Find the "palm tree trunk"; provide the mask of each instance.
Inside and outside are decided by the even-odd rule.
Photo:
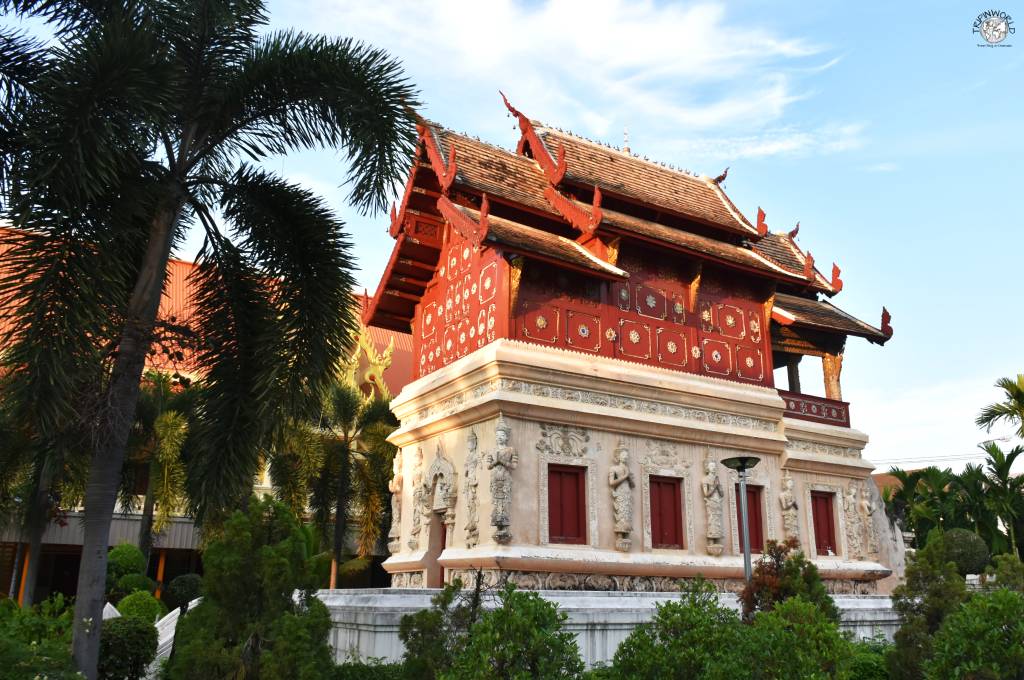
[[[174,231],[184,203],[184,191],[180,185],[171,183],[163,208],[158,209],[152,223],[149,241],[128,305],[128,311],[104,401],[104,412],[100,415],[85,496],[84,537],[75,606],[72,651],[78,669],[89,680],[96,680],[107,565],[109,534],[129,436],[139,396],[141,379],[163,288]]]
[[[145,497],[140,522],[138,546],[144,557],[147,571],[153,544],[153,534],[152,530],[155,501],[155,497],[152,486],[153,477],[152,472],[153,462],[147,468],[147,484]]]
[[[39,570],[42,541],[48,522],[48,486],[41,478],[37,478],[28,510],[25,526],[28,549],[23,558],[28,561],[21,590],[24,594],[22,606],[29,609],[34,603],[34,598]]]
[[[341,457],[339,463],[339,472],[337,485],[335,493],[335,521],[332,552],[333,560],[336,566],[340,566],[342,551],[347,527],[346,504],[350,480],[350,454],[349,445],[346,441],[341,448]],[[336,568],[332,573],[331,589],[336,587]]]

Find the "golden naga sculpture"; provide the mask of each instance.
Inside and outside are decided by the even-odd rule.
[[[394,350],[394,338],[392,337],[388,345],[383,352],[378,352],[374,344],[368,328],[360,322],[360,329],[355,347],[349,358],[343,362],[341,372],[345,380],[351,384],[360,387],[365,384],[369,384],[376,390],[379,397],[385,400],[390,400],[392,396],[384,378],[385,371],[390,367]]]

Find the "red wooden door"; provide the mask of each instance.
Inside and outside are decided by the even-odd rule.
[[[682,526],[681,480],[677,478],[650,476],[651,523],[652,541],[654,548],[684,548],[684,534]]]
[[[762,497],[762,487],[748,484],[746,488],[747,494],[747,507],[750,532],[750,547],[751,553],[762,553],[764,546]],[[737,552],[742,553],[743,547],[743,527],[740,500],[740,488],[738,482],[735,486],[737,520],[737,534],[739,542]]]
[[[816,551],[818,555],[837,555],[838,551],[836,539],[834,509],[833,510],[834,494],[827,492],[811,491],[811,501]]]
[[[548,470],[549,541],[553,543],[586,544],[585,468],[573,466],[551,464]]]

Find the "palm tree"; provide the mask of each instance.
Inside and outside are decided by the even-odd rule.
[[[169,330],[156,321],[170,253],[193,224],[204,231],[193,301],[199,337],[196,361],[205,378],[191,437],[189,492],[199,521],[248,496],[263,444],[282,423],[312,409],[351,340],[356,321],[351,311],[352,261],[341,221],[312,193],[262,169],[241,162],[308,148],[342,148],[347,154],[352,201],[362,212],[383,209],[412,152],[415,136],[415,95],[396,62],[384,53],[351,40],[335,40],[293,32],[263,33],[267,18],[262,1],[198,0],[91,3],[69,0],[0,0],[3,7],[40,17],[56,29],[45,49],[6,33],[0,51],[3,86],[0,138],[3,214],[19,232],[11,235],[0,282],[0,306],[10,329],[0,341],[9,348],[6,364],[12,375],[2,398],[44,438],[79,424],[88,428],[91,458],[85,493],[84,541],[74,617],[73,657],[87,678],[95,679],[109,530],[139,394],[145,359],[156,332]]]
[[[196,391],[181,386],[176,387],[174,378],[166,373],[147,371],[136,410],[135,423],[130,437],[126,464],[123,471],[120,493],[122,509],[127,512],[137,510],[136,488],[143,484],[146,489],[142,505],[138,546],[148,561],[152,549],[154,533],[160,533],[175,512],[183,509],[187,502],[185,486],[186,473],[182,457],[182,452],[188,431],[188,419]]]
[[[982,409],[976,419],[976,424],[990,432],[994,425],[1000,422],[1006,422],[1016,427],[1016,436],[1024,438],[1024,374],[1017,374],[1016,380],[1009,378],[1001,378],[994,385],[1003,390],[1005,397],[1003,401],[991,404]]]
[[[989,487],[987,501],[992,510],[1005,526],[1008,534],[1011,553],[1017,555],[1017,550],[1015,525],[1024,512],[1024,478],[1011,476],[1011,469],[1015,461],[1024,451],[1024,446],[1016,446],[1006,453],[994,441],[980,445],[987,455],[985,469],[988,475]]]

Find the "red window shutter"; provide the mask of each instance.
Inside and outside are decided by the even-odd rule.
[[[585,468],[573,466],[557,465],[551,464],[548,469],[548,479],[549,541],[555,543],[586,544]]]
[[[833,555],[838,553],[835,528],[835,520],[833,506],[834,494],[827,492],[811,491],[812,513],[816,551],[818,555],[828,555],[830,550]]]
[[[650,492],[652,544],[656,548],[684,548],[684,533],[682,527],[681,479],[677,478],[651,476],[649,480]]]
[[[750,547],[751,553],[762,553],[764,546],[762,497],[762,486],[746,485],[748,518],[750,530]],[[743,529],[740,500],[740,488],[738,482],[735,486],[737,520],[737,535],[739,542],[736,551],[742,553],[743,539]]]

